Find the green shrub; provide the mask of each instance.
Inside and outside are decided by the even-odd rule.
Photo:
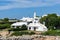
[[[17,31],[15,31],[15,32],[11,34],[11,36],[15,35],[16,36],[21,36],[23,34]]]
[[[60,31],[56,30],[52,30],[50,31],[50,30],[41,34],[44,35],[49,35],[56,36],[60,36]]]
[[[7,27],[3,26],[0,26],[0,29],[5,29]]]
[[[15,35],[16,36],[27,35],[31,35],[36,33],[33,32],[28,32],[22,31],[18,32],[20,31],[15,31],[15,32],[11,34],[11,36]]]
[[[30,32],[30,35],[36,34],[34,32]]]
[[[3,29],[10,28],[10,24],[0,24],[0,29]]]
[[[11,28],[8,30],[13,31],[21,31],[21,29],[19,28]]]
[[[27,30],[27,26],[26,25],[22,25],[21,30]]]

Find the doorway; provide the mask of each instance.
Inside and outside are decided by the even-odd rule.
[[[34,27],[34,31],[36,31],[36,27]]]

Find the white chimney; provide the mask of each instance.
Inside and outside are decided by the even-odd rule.
[[[34,18],[36,18],[36,12],[34,12]]]

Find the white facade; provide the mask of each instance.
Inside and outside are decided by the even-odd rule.
[[[37,31],[47,31],[47,27],[42,24],[38,23],[30,23],[28,26],[28,30]]]
[[[17,28],[17,26],[27,25],[27,22],[15,22],[17,23],[13,23],[11,26],[11,28],[14,28],[12,27]]]
[[[19,19],[23,21],[24,22],[17,22],[12,24],[11,26],[15,26],[15,28],[18,26],[22,26],[24,24],[27,26],[28,30],[35,31],[47,31],[48,30],[46,26],[43,24],[39,23],[39,19],[41,18],[37,17],[36,16],[36,12],[34,12],[34,14],[33,18],[29,18],[28,16],[27,18],[23,17],[22,19]],[[28,24],[27,22],[29,22],[31,21],[33,22]]]

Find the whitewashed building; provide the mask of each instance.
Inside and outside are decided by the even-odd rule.
[[[48,30],[46,26],[45,25],[40,23],[39,20],[41,18],[37,17],[36,16],[36,12],[34,12],[34,17],[32,23],[31,22],[28,26],[28,30],[35,31],[47,31]]]
[[[15,24],[14,22],[11,26],[11,28],[17,28],[18,26],[27,25],[27,22],[16,22]]]
[[[28,30],[35,31],[47,31],[47,27],[42,24],[38,23],[30,23],[28,26]]]
[[[23,17],[22,19],[19,19],[23,21],[24,22],[17,22],[12,24],[11,26],[16,28],[18,26],[26,25],[28,30],[35,31],[47,31],[48,30],[46,26],[45,25],[40,23],[39,20],[41,18],[37,17],[36,16],[36,12],[34,12],[34,17],[32,18],[26,17],[28,18]],[[28,25],[28,22],[32,22],[30,23]]]

